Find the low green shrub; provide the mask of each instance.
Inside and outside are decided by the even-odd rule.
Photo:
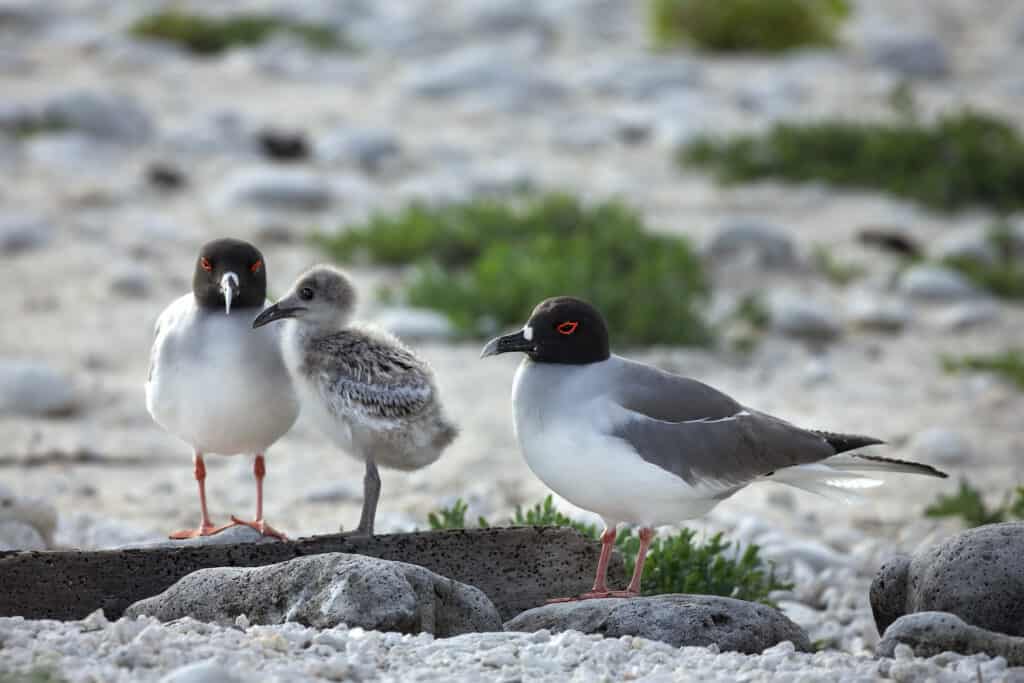
[[[168,10],[145,16],[132,25],[130,32],[137,37],[162,40],[176,43],[197,54],[213,55],[235,46],[257,45],[278,32],[289,33],[298,37],[311,47],[324,50],[350,47],[345,40],[329,27],[315,24],[293,22],[270,16],[250,14],[216,18],[174,10]]]
[[[946,211],[978,205],[1006,212],[1024,207],[1024,141],[1012,125],[996,116],[969,111],[943,116],[931,125],[905,119],[891,123],[827,120],[814,123],[779,123],[763,134],[747,134],[725,139],[702,136],[682,146],[678,156],[679,163],[711,170],[721,182],[732,183],[771,179],[790,181],[821,181],[837,186],[880,190]]]
[[[381,264],[416,264],[403,292],[409,304],[444,311],[462,333],[475,336],[491,334],[505,327],[522,324],[534,305],[550,295],[576,295],[591,301],[605,314],[613,331],[613,344],[708,344],[713,336],[702,315],[709,287],[698,255],[686,239],[648,233],[638,213],[615,200],[589,206],[566,194],[548,194],[509,201],[479,200],[439,207],[412,205],[393,216],[381,215],[336,236],[317,236],[316,241],[335,259],[346,263],[367,259]]]
[[[836,42],[836,33],[843,19],[849,14],[850,8],[846,0],[649,0],[650,31],[655,45],[666,47],[689,43],[704,50],[723,52],[779,52],[803,46],[833,46]]]
[[[1010,519],[1024,519],[1024,487],[1017,487],[1014,493],[1006,495],[998,506],[990,509],[986,504],[980,491],[965,480],[961,480],[957,493],[953,495],[939,495],[935,501],[924,510],[927,517],[960,517],[968,527],[1004,522]]]
[[[655,538],[650,547],[642,581],[642,594],[649,595],[680,593],[718,595],[770,604],[770,594],[777,590],[790,590],[792,586],[778,580],[773,567],[759,556],[759,548],[755,545],[748,546],[742,553],[729,551],[732,546],[720,532],[701,544],[693,531],[685,529],[672,536]],[[571,527],[594,540],[599,540],[601,531],[598,526],[575,521],[558,511],[550,495],[527,510],[517,507],[515,515],[508,521],[508,525],[553,526]],[[466,504],[459,499],[452,507],[429,513],[430,529],[464,529]],[[640,539],[627,529],[619,532],[615,542],[625,561],[627,574],[632,574]],[[485,518],[479,518],[479,527],[492,526]]]
[[[946,259],[945,264],[962,273],[975,284],[996,296],[1009,299],[1024,299],[1024,262],[1017,254],[1019,248],[1008,225],[1001,223],[991,227],[987,238],[996,256],[995,262],[991,263],[963,257]]]
[[[947,372],[974,371],[992,372],[1002,377],[1013,384],[1019,389],[1024,391],[1024,349],[1014,348],[1000,353],[958,356],[943,356],[941,360],[943,367]]]
[[[859,265],[843,262],[836,258],[828,247],[824,245],[816,245],[812,251],[812,260],[815,267],[821,273],[831,282],[839,286],[845,286],[865,275],[865,268]]]

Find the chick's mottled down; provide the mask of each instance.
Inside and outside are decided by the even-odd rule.
[[[382,331],[350,323],[356,297],[351,282],[342,271],[328,266],[317,266],[302,274],[288,293],[278,303],[266,309],[253,323],[256,328],[277,320],[285,320],[281,351],[304,410],[340,448],[366,461],[363,510],[357,533],[372,534],[380,485],[377,464],[401,470],[414,470],[434,462],[457,435],[457,429],[444,417],[432,371],[428,364],[390,335]]]

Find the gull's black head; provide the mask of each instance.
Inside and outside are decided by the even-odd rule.
[[[223,310],[229,315],[232,309],[242,308],[263,307],[266,297],[266,270],[262,255],[258,249],[248,242],[230,238],[224,238],[211,241],[203,245],[197,258],[193,282],[193,291],[199,307],[210,310]]]
[[[585,364],[606,360],[610,355],[607,325],[601,313],[586,301],[571,297],[553,297],[545,300],[537,305],[523,329],[518,332],[491,340],[482,351],[482,357],[515,351],[525,352],[533,361],[564,364]]]

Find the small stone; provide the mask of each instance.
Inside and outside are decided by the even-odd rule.
[[[134,98],[123,94],[80,90],[54,97],[43,105],[43,118],[58,125],[77,130],[102,140],[126,144],[137,144],[145,142],[153,136],[154,125],[151,119]]]
[[[270,128],[257,133],[257,142],[264,155],[273,161],[286,162],[300,161],[310,158],[310,147],[303,132],[284,131]]]
[[[151,292],[151,276],[147,269],[136,263],[125,263],[117,266],[110,279],[110,289],[116,294],[129,298],[145,298]]]
[[[171,164],[163,162],[153,162],[146,168],[146,178],[149,183],[159,189],[169,191],[178,190],[184,188],[188,183],[187,177],[181,169]]]
[[[164,676],[160,679],[160,683],[241,683],[241,679],[235,675],[233,670],[217,663],[215,659],[211,659],[186,665],[178,668]]]
[[[254,207],[303,211],[319,211],[328,207],[332,199],[332,192],[329,183],[319,176],[309,171],[295,169],[261,168],[251,168],[234,172],[223,183],[218,193],[220,203],[228,207],[249,205]]]
[[[345,163],[355,165],[367,173],[375,174],[383,172],[400,160],[402,148],[398,138],[388,130],[369,128],[343,128],[329,134],[317,142],[316,153],[319,158],[328,163]]]
[[[386,330],[404,340],[450,340],[455,334],[454,326],[446,315],[430,309],[408,308],[388,308],[379,312],[375,319],[376,323]]]
[[[950,74],[950,60],[946,48],[937,36],[925,33],[900,29],[888,29],[870,38],[866,46],[870,60],[875,64],[908,77],[933,78],[941,78]]]
[[[34,417],[53,417],[70,415],[76,409],[77,403],[71,380],[64,375],[38,362],[23,360],[0,360],[0,414],[19,415]]]
[[[907,269],[899,279],[899,288],[905,294],[916,299],[938,302],[959,300],[976,297],[979,293],[972,283],[958,272],[942,266],[918,265]]]
[[[701,83],[701,73],[697,61],[686,57],[664,56],[656,56],[623,61],[619,59],[603,63],[593,68],[591,73],[586,80],[586,85],[599,94],[617,96],[630,101],[642,100],[661,97],[674,92],[691,90]]]
[[[15,550],[44,550],[48,547],[42,536],[33,526],[19,521],[0,521],[0,551]]]
[[[351,501],[359,499],[362,494],[362,489],[353,483],[347,482],[336,482],[317,486],[307,492],[304,497],[305,501],[311,503],[338,503]]]
[[[939,325],[946,329],[958,332],[986,325],[998,320],[1000,313],[1000,308],[994,301],[980,299],[973,301],[969,301],[957,304],[946,310],[942,311],[938,318]]]
[[[27,214],[6,213],[0,215],[0,253],[13,254],[39,248],[47,244],[51,241],[54,231],[53,226],[46,220],[38,216]]]
[[[801,651],[810,651],[810,644],[804,631],[777,609],[760,604],[717,596],[668,594],[659,596],[624,599],[598,599],[575,602],[549,604],[526,611],[505,624],[505,630],[530,632],[546,629],[552,632],[575,631],[615,638],[634,636],[665,642],[674,647],[717,645],[722,651],[736,651],[746,653],[759,653],[784,641],[790,641]]]
[[[931,427],[915,434],[911,440],[910,447],[915,455],[915,459],[928,463],[944,464],[946,465],[961,464],[970,460],[973,454],[971,446],[967,439],[959,432],[942,427]]]
[[[943,262],[949,259],[987,265],[993,264],[998,260],[998,255],[994,246],[986,233],[980,229],[954,232],[940,238],[932,251],[932,256],[936,261]]]
[[[218,568],[202,569],[184,577],[160,595],[137,602],[125,611],[127,618],[144,614],[166,621],[188,616],[204,621],[232,624],[239,614],[245,614],[252,624],[279,624],[294,620],[316,628],[332,628],[340,624],[372,630],[411,633],[427,632],[441,638],[467,633],[501,630],[500,616],[491,601],[477,588],[448,579],[416,565],[342,553],[326,553],[257,568]]]
[[[901,299],[871,293],[855,295],[848,306],[848,317],[853,324],[860,328],[885,332],[897,332],[903,329],[909,322],[911,318],[911,311],[909,306]]]
[[[1011,636],[970,625],[955,615],[938,611],[926,611],[900,617],[887,628],[876,652],[883,657],[909,658],[905,653],[906,648],[912,650],[913,655],[919,657],[934,657],[946,652],[954,652],[966,655],[984,654],[990,657],[1003,657],[1010,666],[1024,666],[1024,637]]]
[[[770,269],[786,269],[794,267],[797,261],[795,249],[792,242],[784,230],[772,224],[751,220],[738,220],[727,222],[721,225],[707,247],[706,252],[709,258],[715,263],[731,261],[745,254],[752,254],[758,266]]]
[[[830,307],[805,298],[801,298],[794,295],[774,296],[771,301],[770,312],[772,327],[785,335],[803,339],[824,341],[837,338],[841,332],[841,325],[832,307]]]

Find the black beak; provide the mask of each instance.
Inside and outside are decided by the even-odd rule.
[[[532,352],[536,351],[536,347],[532,341],[526,339],[521,329],[519,332],[495,338],[488,342],[481,351],[481,358],[509,352]]]
[[[283,308],[277,304],[273,304],[261,312],[253,321],[252,326],[255,329],[277,320],[295,317],[298,312],[308,310],[303,307]]]

